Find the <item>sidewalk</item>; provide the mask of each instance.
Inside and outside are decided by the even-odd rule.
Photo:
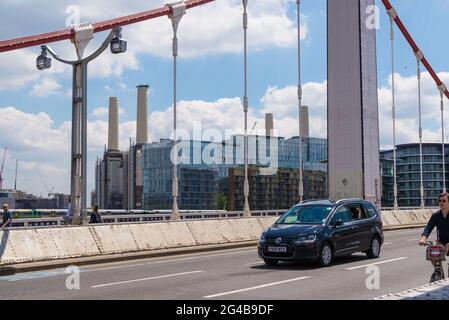
[[[438,282],[431,284],[426,285],[399,293],[395,294],[391,294],[383,296],[373,299],[374,300],[449,300],[449,279],[445,279]]]

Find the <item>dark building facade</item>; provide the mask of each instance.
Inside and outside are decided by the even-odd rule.
[[[420,207],[420,157],[419,144],[405,144],[397,146],[397,175],[398,197],[398,205],[401,207]],[[423,146],[423,178],[425,206],[434,207],[438,207],[438,196],[443,190],[443,169],[442,144],[432,143],[425,143]],[[383,178],[382,187],[383,187],[382,196],[382,200],[383,206],[393,207],[393,150],[381,151],[381,170]],[[448,187],[448,175],[449,145],[445,145],[445,156],[446,188]]]
[[[103,158],[98,160],[96,166],[96,182],[95,193],[97,198],[96,202],[100,209],[124,209],[126,206],[125,201],[126,197],[125,192],[125,184],[124,159],[125,154],[121,151],[109,150],[104,153]]]
[[[287,209],[299,202],[299,194],[298,190],[299,184],[299,169],[278,169],[274,175],[264,175],[260,173],[260,168],[252,167],[248,169],[248,178],[250,187],[249,202],[251,210]],[[228,187],[228,196],[229,210],[234,211],[239,211],[243,210],[244,204],[243,188],[244,182],[244,168],[229,168]],[[304,181],[305,199],[323,199],[327,198],[327,173],[318,171],[304,171]]]

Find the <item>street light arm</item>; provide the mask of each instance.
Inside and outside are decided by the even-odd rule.
[[[66,60],[60,57],[50,46],[44,45],[40,47],[43,49],[41,50],[46,50],[54,59],[62,63],[72,65],[76,64],[79,61],[74,61]]]
[[[95,59],[103,53],[108,47],[115,35],[116,31],[122,30],[121,29],[119,26],[118,28],[115,28],[109,33],[108,37],[107,37],[99,48],[89,56],[81,60],[83,62],[89,62]]]
[[[73,65],[81,63],[87,63],[95,59],[103,53],[108,47],[115,35],[116,29],[113,29],[109,34],[108,36],[99,48],[93,53],[89,56],[83,59],[79,60],[67,60],[62,58],[49,46],[45,45],[41,46],[42,49],[47,51],[54,59],[62,63],[66,64]]]

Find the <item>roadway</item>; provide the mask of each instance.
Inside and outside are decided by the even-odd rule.
[[[237,300],[344,299],[370,299],[391,293],[401,292],[428,283],[432,270],[431,264],[425,260],[425,249],[417,246],[421,229],[385,232],[385,240],[380,259],[368,260],[363,253],[337,259],[330,268],[321,269],[309,264],[281,264],[276,267],[268,267],[258,258],[256,247],[147,259],[85,266],[80,268],[80,290],[67,290],[66,285],[67,274],[61,269],[24,273],[0,277],[0,299],[50,299],[164,299],[186,300],[209,299]],[[380,288],[372,290],[366,288],[366,281],[369,276],[366,272],[369,264],[376,264],[380,271]]]

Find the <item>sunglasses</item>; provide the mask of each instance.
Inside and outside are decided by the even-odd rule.
[[[445,200],[439,200],[439,203],[444,203],[448,201]]]

